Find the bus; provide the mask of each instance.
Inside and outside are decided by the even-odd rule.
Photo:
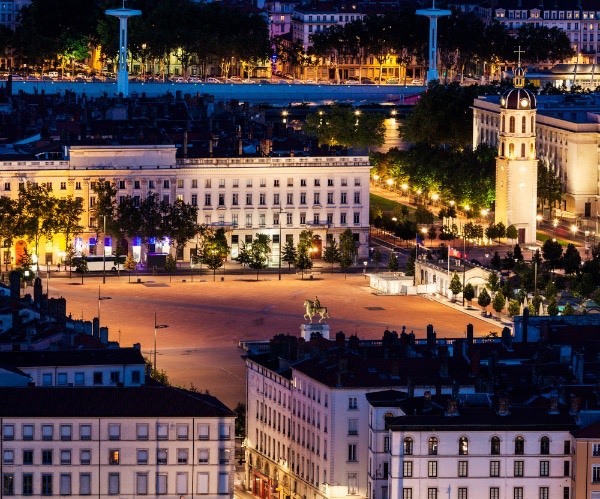
[[[77,271],[81,261],[84,259],[87,265],[86,272],[100,272],[104,270],[112,272],[116,272],[122,269],[122,266],[125,261],[126,257],[122,256],[108,255],[103,257],[102,255],[90,255],[86,256],[77,256],[72,259],[71,268],[72,271]]]

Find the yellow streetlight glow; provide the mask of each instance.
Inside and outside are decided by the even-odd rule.
[[[402,190],[405,191],[407,190],[409,186],[407,185],[409,184],[403,183],[401,186]]]
[[[455,205],[455,201],[451,200],[452,201],[449,201],[450,206],[454,206]]]
[[[576,234],[577,232],[577,227],[574,223],[573,225],[571,225],[570,229],[573,234]]]
[[[373,178],[375,181],[379,180],[380,176],[379,178],[379,175],[375,174],[374,176],[373,174]]]
[[[389,180],[388,178],[386,182],[388,186],[392,186],[394,182],[393,179],[390,178]]]
[[[539,214],[536,216],[536,220],[539,222],[542,221],[543,218],[541,214]]]
[[[559,222],[559,220],[555,218],[552,223],[554,224],[552,225],[556,228],[558,226]]]
[[[467,212],[470,211],[470,207],[468,204],[464,206],[464,210]]]
[[[437,193],[433,193],[431,197],[433,201],[437,201],[439,199],[439,195]]]
[[[481,215],[484,217],[486,217],[488,214],[488,210],[486,209],[482,209],[481,211]]]

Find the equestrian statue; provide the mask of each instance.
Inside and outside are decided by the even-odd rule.
[[[315,300],[304,300],[304,306],[306,311],[304,315],[304,318],[309,320],[312,324],[312,319],[316,314],[320,315],[319,323],[321,323],[325,318],[329,318],[327,307],[321,306],[319,299],[315,295]]]

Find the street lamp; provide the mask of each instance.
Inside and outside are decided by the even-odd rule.
[[[576,236],[578,228],[577,229],[577,225],[573,224],[572,224],[570,228],[570,230],[574,237]]]
[[[282,206],[281,208],[280,206],[278,222],[279,228],[279,247],[278,268],[278,280],[281,280],[281,272],[282,252],[282,222],[281,215],[285,214],[287,217],[287,213],[283,212]]]
[[[103,284],[107,283],[106,282],[106,264],[105,266],[106,260],[105,258],[106,254],[106,247],[105,249],[106,241],[106,215],[103,215],[103,239],[104,237],[103,252],[102,258],[103,264]]]
[[[154,318],[154,358],[153,363],[155,372],[158,372],[157,367],[156,361],[157,349],[157,329],[161,329],[168,328],[169,326],[165,324],[157,324],[157,314],[155,311]]]
[[[559,223],[559,220],[556,218],[554,218],[552,223],[553,227],[553,231],[554,235],[553,240],[556,241],[556,230]]]
[[[409,187],[407,183],[403,183],[401,186],[402,192],[403,190],[403,194],[406,198],[407,195],[407,192]]]
[[[394,180],[390,178],[389,177],[386,181],[386,185],[387,184],[389,189],[392,190],[392,187],[394,183]]]
[[[100,288],[100,284],[98,287],[98,322],[99,326],[98,324],[99,329],[101,327],[100,316],[100,302],[104,300],[108,300],[113,298],[109,296],[101,296]]]

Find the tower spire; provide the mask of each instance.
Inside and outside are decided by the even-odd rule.
[[[514,88],[523,88],[525,85],[525,73],[521,65],[521,54],[526,52],[520,48],[520,45],[516,51],[514,52],[518,54],[518,65],[514,73],[513,84]]]

